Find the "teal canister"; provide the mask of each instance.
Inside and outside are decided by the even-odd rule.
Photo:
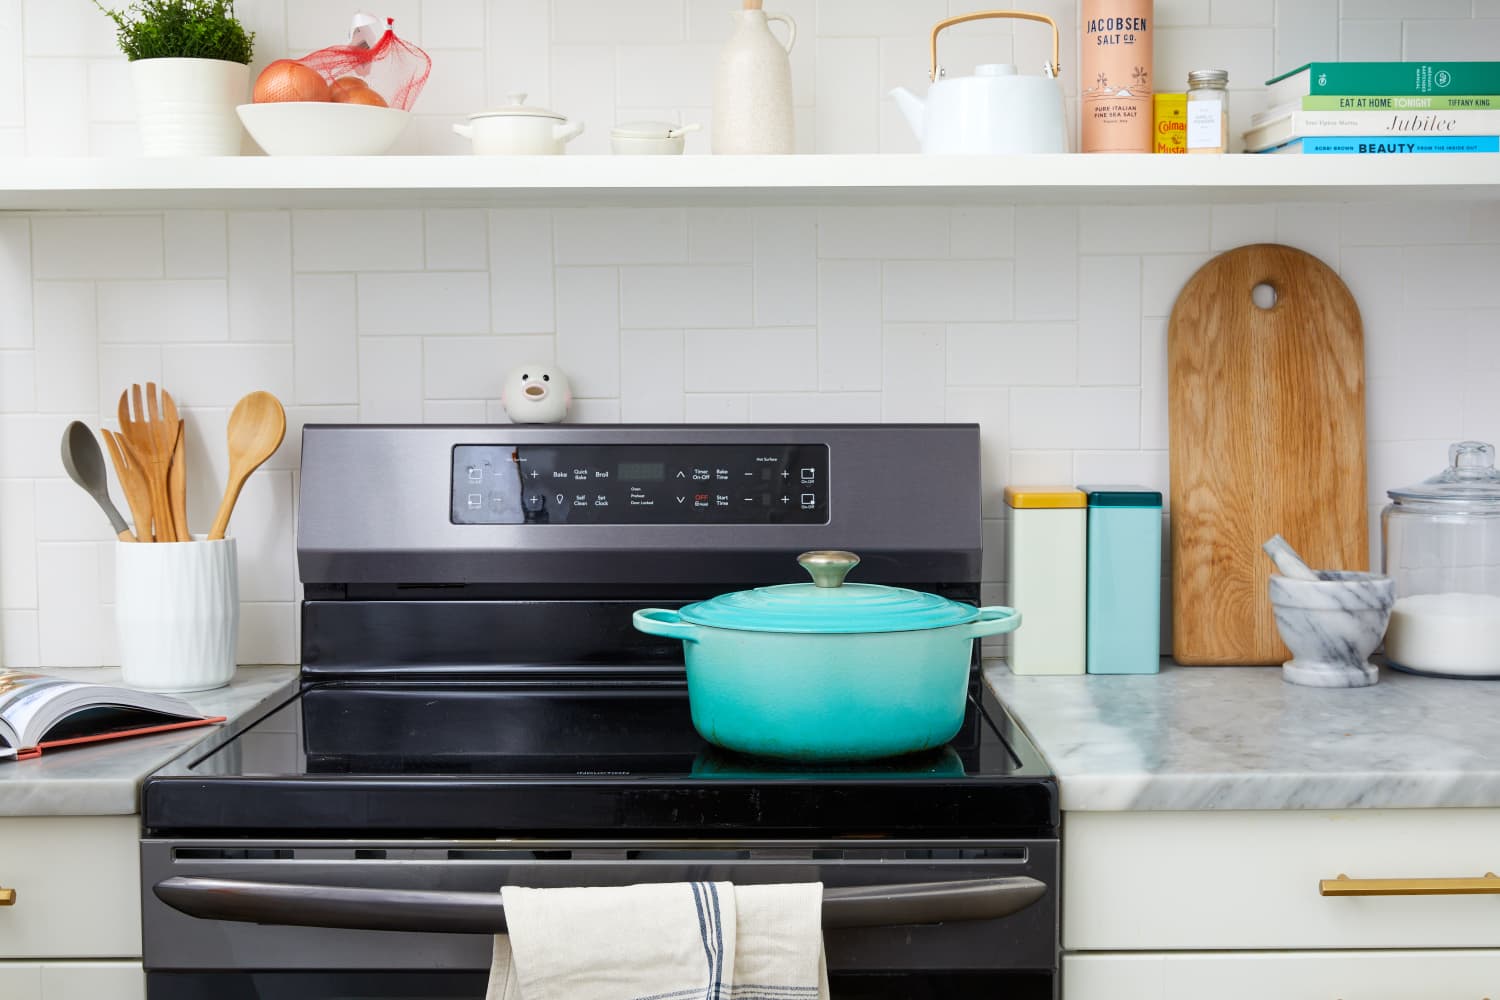
[[[1091,674],[1139,674],[1160,672],[1160,650],[1162,562],[1162,493],[1135,486],[1081,486],[1088,503],[1087,596],[1087,672]]]

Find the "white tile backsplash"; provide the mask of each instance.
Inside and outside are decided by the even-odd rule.
[[[956,322],[990,322],[1011,318],[1014,306],[1012,286],[1013,266],[1010,261],[886,261],[883,273],[884,318],[893,322],[951,321]]]
[[[360,274],[357,281],[358,326],[360,335],[473,334],[490,332],[490,282],[483,272],[428,272]]]
[[[163,213],[163,227],[165,276],[169,278],[221,278],[227,275],[229,245],[226,212],[210,210],[172,210]]]
[[[230,338],[241,341],[290,341],[293,335],[292,282],[292,258],[289,214],[284,212],[230,212],[228,218],[228,301]]]
[[[688,265],[684,266],[627,267],[620,269],[621,326],[633,328],[708,327],[744,327],[752,324],[752,268],[738,265]]]
[[[253,387],[274,390],[288,403],[288,441],[248,486],[231,528],[242,541],[242,658],[286,661],[297,656],[294,509],[299,430],[305,421],[504,421],[499,382],[513,364],[556,361],[575,378],[574,421],[980,421],[987,600],[1002,601],[1006,482],[1131,480],[1167,491],[1166,318],[1185,280],[1214,253],[1251,242],[1286,241],[1315,253],[1341,274],[1360,305],[1366,341],[1370,498],[1376,512],[1387,488],[1432,475],[1455,437],[1500,438],[1500,285],[1500,209],[1488,202],[1420,202],[1393,197],[1376,204],[969,204],[747,207],[685,198],[647,207],[222,210],[213,206],[164,212],[16,213],[0,218],[0,662],[21,667],[112,660],[112,543],[101,515],[60,473],[56,441],[71,418],[113,426],[116,397],[129,382],[159,381],[180,400],[188,425],[192,527],[205,530],[228,470],[223,441],[230,406]],[[611,124],[660,117],[702,121],[689,152],[708,150],[712,68],[733,21],[721,0],[390,0],[398,31],[432,51],[435,77],[401,151],[461,152],[449,124],[516,91],[588,125],[568,155],[606,152]],[[1500,2],[1478,0],[1248,0],[1245,0],[1156,0],[1156,77],[1174,90],[1186,68],[1228,68],[1237,116],[1250,113],[1263,78],[1313,58],[1490,58],[1500,37]],[[930,24],[973,7],[957,0],[781,0],[800,34],[792,54],[799,150],[909,153],[917,145],[885,91],[898,83],[924,91]],[[0,0],[0,155],[138,152],[128,78],[107,21],[87,0]],[[257,65],[339,40],[350,8],[338,0],[241,0],[238,10],[258,36]],[[1037,65],[1051,42],[1040,25],[967,24],[944,35],[943,61],[954,74],[985,60]],[[1064,91],[1075,95],[1077,0],[1034,0],[1064,29]]]
[[[376,210],[316,209],[295,211],[292,215],[293,261],[297,271],[409,271],[423,268],[423,214],[415,210]]]
[[[757,209],[752,216],[754,280],[754,322],[762,326],[806,326],[818,322],[817,237],[818,228],[815,213],[792,208]]]
[[[225,279],[164,279],[136,281],[105,281],[98,284],[98,327],[100,341],[108,343],[198,342],[227,340],[229,336],[227,291]],[[283,339],[285,330],[266,330],[263,339]],[[37,294],[41,294],[47,283],[37,282]]]
[[[821,261],[816,268],[818,299],[818,385],[825,391],[880,389],[882,382],[881,323],[881,266],[879,261]]]

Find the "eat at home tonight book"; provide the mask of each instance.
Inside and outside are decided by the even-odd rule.
[[[122,687],[71,680],[51,675],[6,669],[0,671],[0,744],[0,760],[33,758],[44,750],[224,722],[224,717],[206,717],[181,698]]]

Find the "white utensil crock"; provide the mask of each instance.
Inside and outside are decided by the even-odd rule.
[[[147,156],[198,156],[239,155],[244,132],[235,108],[247,100],[250,86],[249,66],[224,60],[185,58],[142,59],[130,63],[142,151]]]
[[[236,544],[233,538],[211,541],[152,543],[122,543],[116,546],[116,623],[124,684],[144,690],[184,692],[212,689],[228,684],[235,671],[239,609]]]

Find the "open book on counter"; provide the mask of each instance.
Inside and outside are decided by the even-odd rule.
[[[225,722],[224,716],[203,716],[191,704],[177,697],[116,686],[77,681],[44,674],[0,668],[0,760],[33,758],[45,750]]]

